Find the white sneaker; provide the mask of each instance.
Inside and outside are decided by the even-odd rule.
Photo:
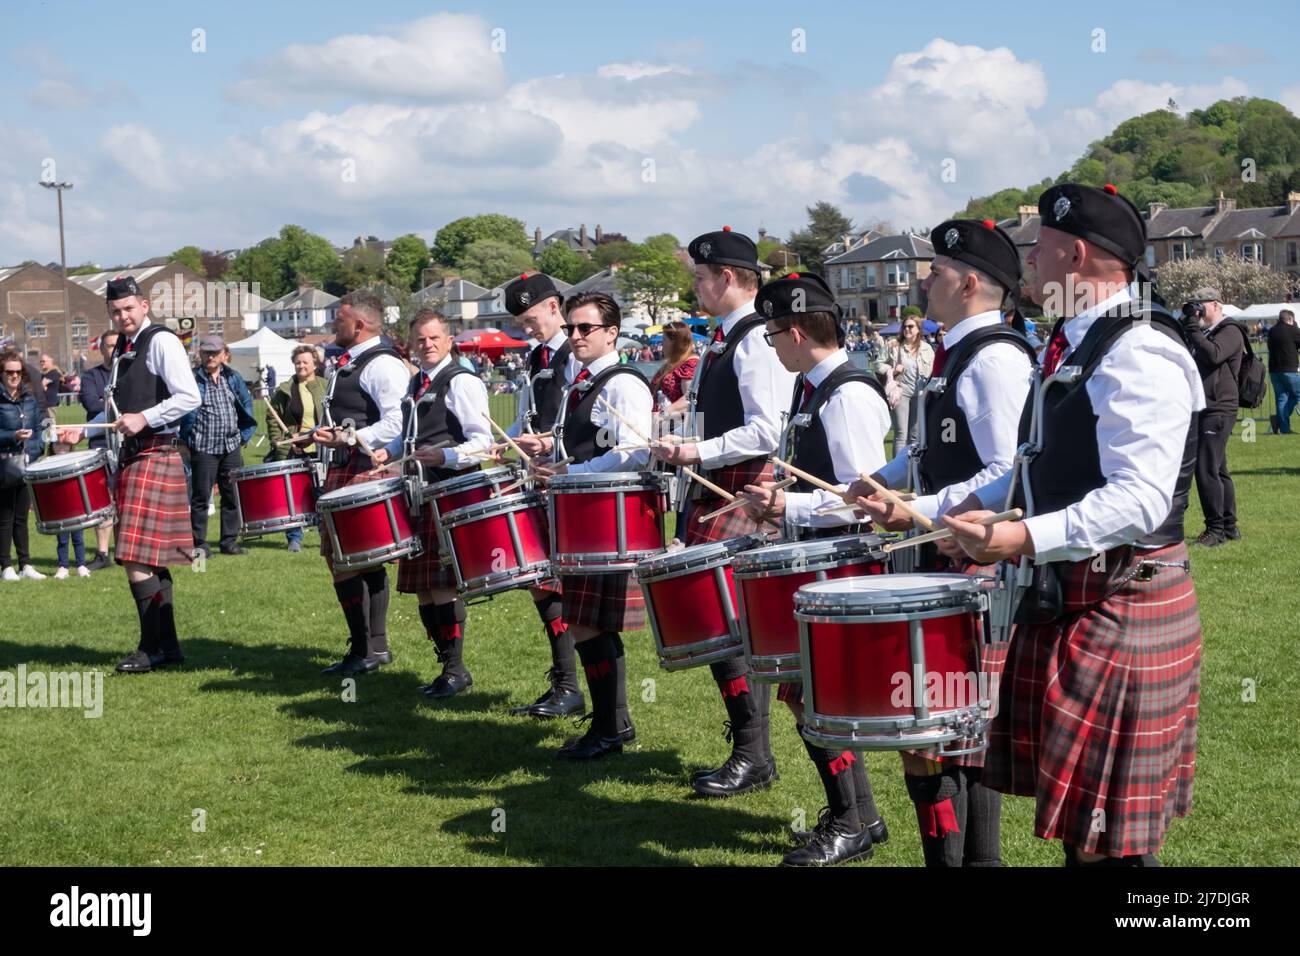
[[[207,515],[210,516],[214,515],[216,511],[215,502],[210,498],[207,509]]]
[[[58,580],[66,580],[69,576],[68,568],[60,566],[54,577]]]
[[[84,565],[79,565],[77,568],[77,575],[82,578],[87,578],[91,576],[90,570]]]
[[[5,581],[17,581],[21,579],[12,567],[4,568],[3,573],[0,577]]]
[[[21,576],[33,580],[42,580],[48,577],[30,565],[26,565],[22,567]]]

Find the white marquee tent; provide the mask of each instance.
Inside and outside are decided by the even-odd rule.
[[[266,326],[242,340],[227,344],[231,355],[230,366],[249,382],[256,382],[261,376],[261,370],[270,365],[275,369],[277,385],[293,375],[291,354],[296,343],[280,336]]]

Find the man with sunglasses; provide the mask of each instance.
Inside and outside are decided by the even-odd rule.
[[[518,318],[526,334],[540,342],[528,356],[528,386],[520,392],[518,417],[506,432],[530,455],[541,453],[546,442],[535,435],[552,431],[565,388],[578,373],[582,365],[572,353],[564,323],[561,294],[549,277],[543,274],[522,275],[503,290],[506,310]],[[540,718],[564,717],[582,713],[587,705],[578,683],[574,640],[564,619],[558,581],[528,588],[550,643],[552,665],[548,672],[549,687],[535,702],[513,708],[510,714]]]
[[[400,457],[414,415],[416,457],[423,465],[426,485],[442,481],[465,469],[476,469],[481,461],[471,453],[485,451],[492,443],[487,390],[481,378],[460,366],[451,356],[452,335],[444,315],[426,306],[415,313],[410,326],[410,356],[421,368],[410,380],[404,401],[402,432],[373,456],[376,466]],[[398,560],[397,591],[417,594],[421,621],[435,646],[442,673],[429,684],[420,688],[421,693],[433,700],[453,697],[472,686],[472,677],[463,662],[465,603],[457,596],[454,570],[443,564],[436,521],[431,507],[422,508],[417,527],[423,549],[420,555]]]
[[[572,296],[565,304],[567,323],[564,328],[580,370],[562,396],[555,438],[539,439],[555,461],[568,457],[575,460],[567,466],[536,466],[539,475],[643,471],[648,465],[648,450],[632,447],[642,442],[633,430],[649,435],[652,421],[652,398],[645,377],[632,366],[620,363],[616,347],[622,315],[615,300],[598,292]],[[627,704],[625,657],[620,631],[643,629],[647,619],[642,591],[630,581],[631,572],[562,576],[563,613],[584,669],[593,708],[591,726],[583,736],[569,739],[557,755],[562,759],[587,760],[622,751],[623,744],[636,739]],[[617,411],[615,415],[601,400]]]
[[[912,455],[916,457],[920,484],[912,508],[934,520],[978,488],[1010,471],[1018,444],[1019,425],[1037,358],[1023,334],[1004,324],[1003,309],[1018,298],[1022,273],[1019,253],[1011,238],[990,220],[950,220],[931,230],[936,256],[922,289],[927,293],[929,314],[943,329],[932,374],[946,383],[940,392],[931,387],[924,402],[923,447],[911,446],[874,475],[890,488],[907,486]],[[924,858],[928,867],[997,866],[1000,862],[1000,795],[982,783],[983,753],[937,759],[906,752],[902,756],[907,788],[916,809]],[[911,530],[912,522],[866,483],[858,481],[851,488],[864,513],[889,530]],[[1005,640],[983,648],[982,682],[995,688],[1008,647]],[[952,566],[950,561],[927,547],[916,557],[922,570]],[[977,567],[962,561],[961,570],[973,573]]]
[[[659,445],[653,453],[671,465],[702,467],[708,480],[734,494],[753,484],[771,479],[772,467],[768,459],[779,447],[781,413],[787,408],[795,376],[784,367],[760,332],[765,320],[754,312],[754,298],[761,284],[756,245],[748,238],[725,227],[722,231],[707,233],[694,239],[687,248],[694,262],[694,289],[703,308],[720,320],[693,380],[696,415],[694,431],[703,440]],[[744,657],[735,657],[709,665],[727,711],[726,736],[732,741],[732,753],[718,769],[697,773],[691,784],[696,793],[708,797],[727,797],[770,786],[778,777],[769,739],[769,695],[765,684],[751,689]],[[694,516],[710,512],[725,502],[696,483],[678,516],[677,536],[690,545],[723,540],[760,530],[757,522],[740,508],[700,524]]]
[[[839,314],[832,291],[819,276],[794,273],[766,285],[758,294],[755,308],[766,320],[765,336],[786,369],[798,374],[790,405],[792,463],[832,485],[847,488],[861,472],[878,470],[884,463],[884,439],[891,422],[885,391],[874,374],[854,366],[840,343]],[[875,804],[865,764],[851,752],[826,749],[803,740],[825,790],[828,808],[811,832],[802,835],[804,844],[784,856],[784,866],[830,865],[872,856],[874,844],[886,843],[889,834]],[[776,489],[770,481],[746,487],[746,510],[755,521],[781,520],[788,539],[833,537],[852,532],[856,519],[841,499],[800,479],[789,492]],[[802,684],[784,682],[776,695],[788,705],[801,732],[803,719]]]

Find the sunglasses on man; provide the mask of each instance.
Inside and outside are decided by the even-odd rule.
[[[588,337],[595,329],[616,328],[616,326],[603,324],[581,323],[579,324],[566,324],[562,326],[563,331],[566,337],[571,337],[575,331],[583,338]]]

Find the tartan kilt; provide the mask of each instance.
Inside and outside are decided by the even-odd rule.
[[[726,500],[694,482],[694,491],[700,494],[691,498],[691,507],[687,519],[689,525],[684,536],[677,534],[688,546],[721,541],[748,534],[764,531],[771,527],[750,517],[742,507],[703,523],[697,521],[698,516],[708,513],[726,504]],[[736,495],[748,484],[774,481],[772,463],[765,458],[755,458],[704,473],[704,477]]]
[[[1053,622],[1019,626],[1014,633],[990,739],[984,782],[1006,793],[1037,797],[1035,832],[1041,838],[1059,838],[1081,850],[1115,857],[1158,852],[1171,819],[1190,813],[1195,762],[1202,636],[1197,601],[1190,574],[1180,568],[1159,568],[1149,581],[1131,580],[1107,597],[1116,579],[1141,558],[1177,562],[1188,559],[1184,543],[1133,556],[1127,547],[1106,554],[1108,572],[1097,573],[1091,559],[1060,567],[1067,612]]]
[[[332,465],[328,468],[319,496],[344,487],[372,480],[380,476],[369,476],[368,472],[373,469],[373,464],[359,452],[354,451],[344,465]],[[320,552],[333,572],[332,556],[332,539],[326,521],[322,519],[319,525],[320,541]]]
[[[646,606],[641,588],[632,581],[632,572],[582,575],[565,575],[561,577],[563,618],[568,625],[583,625],[603,631],[633,631],[643,629],[647,624]]]
[[[115,559],[118,564],[130,562],[155,567],[192,564],[195,547],[191,522],[188,487],[183,460],[170,436],[155,436],[140,443],[138,451],[123,460],[117,473],[115,501],[118,515],[115,530]]]
[[[416,593],[438,589],[455,589],[457,584],[455,573],[450,564],[443,566],[439,536],[432,506],[426,503],[416,520],[416,531],[423,548],[422,554],[415,557],[403,557],[398,560],[397,591],[404,593]]]

